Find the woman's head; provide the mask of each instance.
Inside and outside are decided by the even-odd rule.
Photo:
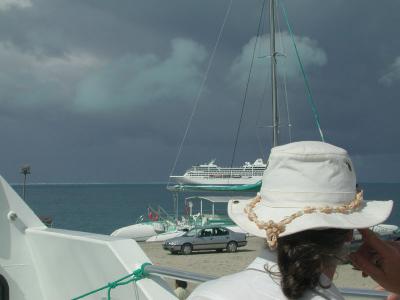
[[[315,289],[320,283],[320,276],[326,270],[335,268],[338,261],[338,256],[341,254],[344,243],[350,239],[352,230],[336,229],[328,229],[324,230],[308,230],[279,238],[277,250],[278,258],[278,263],[280,274],[282,292],[290,299],[296,299],[301,297],[306,290]]]

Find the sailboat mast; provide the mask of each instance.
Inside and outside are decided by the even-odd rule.
[[[277,68],[277,64],[276,57],[277,53],[275,48],[275,44],[276,32],[275,27],[276,21],[275,14],[276,0],[270,0],[270,45],[271,67],[271,77],[272,99],[272,118],[273,122],[272,126],[273,130],[273,147],[279,145],[279,120],[277,100],[277,82],[276,78]]]

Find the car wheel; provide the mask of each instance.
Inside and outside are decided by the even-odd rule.
[[[173,250],[169,252],[173,255],[177,254],[177,251],[173,251]]]
[[[186,244],[182,245],[182,246],[181,250],[184,255],[188,255],[191,254],[192,250],[192,248],[191,244]]]
[[[227,246],[227,252],[228,252],[232,253],[237,251],[237,243],[234,241],[232,241],[228,243]]]

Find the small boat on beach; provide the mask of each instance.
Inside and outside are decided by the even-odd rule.
[[[399,226],[390,224],[379,224],[374,226],[370,227],[370,231],[371,230],[382,239],[385,240],[396,240],[400,239],[400,231]],[[360,243],[362,242],[362,238],[361,234],[357,231],[355,231],[354,234],[352,243]]]
[[[120,228],[111,233],[111,236],[125,238],[129,238],[135,240],[139,242],[146,241],[147,239],[157,235],[165,233],[167,229],[165,228],[169,225],[161,221],[155,222],[145,222],[131,225]]]
[[[188,230],[178,230],[171,232],[167,232],[156,235],[153,236],[147,239],[146,242],[161,242],[172,238],[181,236],[185,234]]]
[[[236,232],[243,232],[228,216],[215,213],[215,203],[227,203],[231,197],[215,196],[193,196],[185,199],[186,215],[173,217],[160,207],[157,211],[150,207],[149,207],[147,216],[141,216],[136,224],[131,225],[120,228],[111,233],[111,236],[127,238],[133,239],[139,242],[152,242],[163,241],[170,238],[182,235],[188,230],[196,226],[219,225],[223,225]],[[203,201],[211,203],[211,213],[206,213],[203,209]],[[193,213],[192,209],[194,200],[199,202],[200,209],[198,213]]]
[[[156,210],[149,206],[147,211],[147,215],[143,215],[139,217],[135,224],[130,225],[116,229],[115,231],[111,233],[111,236],[134,239],[134,240],[139,242],[148,241],[152,241],[155,237],[159,236],[158,240],[164,237],[170,238],[169,236],[179,235],[181,230],[186,229],[190,226],[183,217],[181,221],[175,218],[174,218],[163,209],[159,206],[157,210]]]
[[[160,220],[158,221],[153,221],[139,222],[135,224],[119,228],[110,234],[111,236],[132,239],[138,242],[143,242],[162,241],[162,240],[181,235],[186,231],[192,226],[187,222],[183,221],[174,222],[170,220]]]

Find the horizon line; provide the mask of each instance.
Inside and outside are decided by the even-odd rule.
[[[169,182],[157,181],[149,181],[145,182],[34,182],[26,183],[26,186],[31,185],[122,185],[141,184],[163,184],[167,185],[168,183]],[[10,185],[17,186],[21,186],[24,184],[22,183],[10,183]]]
[[[168,185],[169,181],[140,181],[136,182],[32,182],[26,183],[27,187],[29,185],[125,185],[146,184],[163,184]],[[400,182],[398,181],[381,182],[377,181],[373,182],[371,181],[367,181],[369,182],[359,182],[359,184],[400,184]],[[13,182],[15,183],[10,183],[10,185],[17,186],[21,186],[24,184],[22,183],[17,183]]]

